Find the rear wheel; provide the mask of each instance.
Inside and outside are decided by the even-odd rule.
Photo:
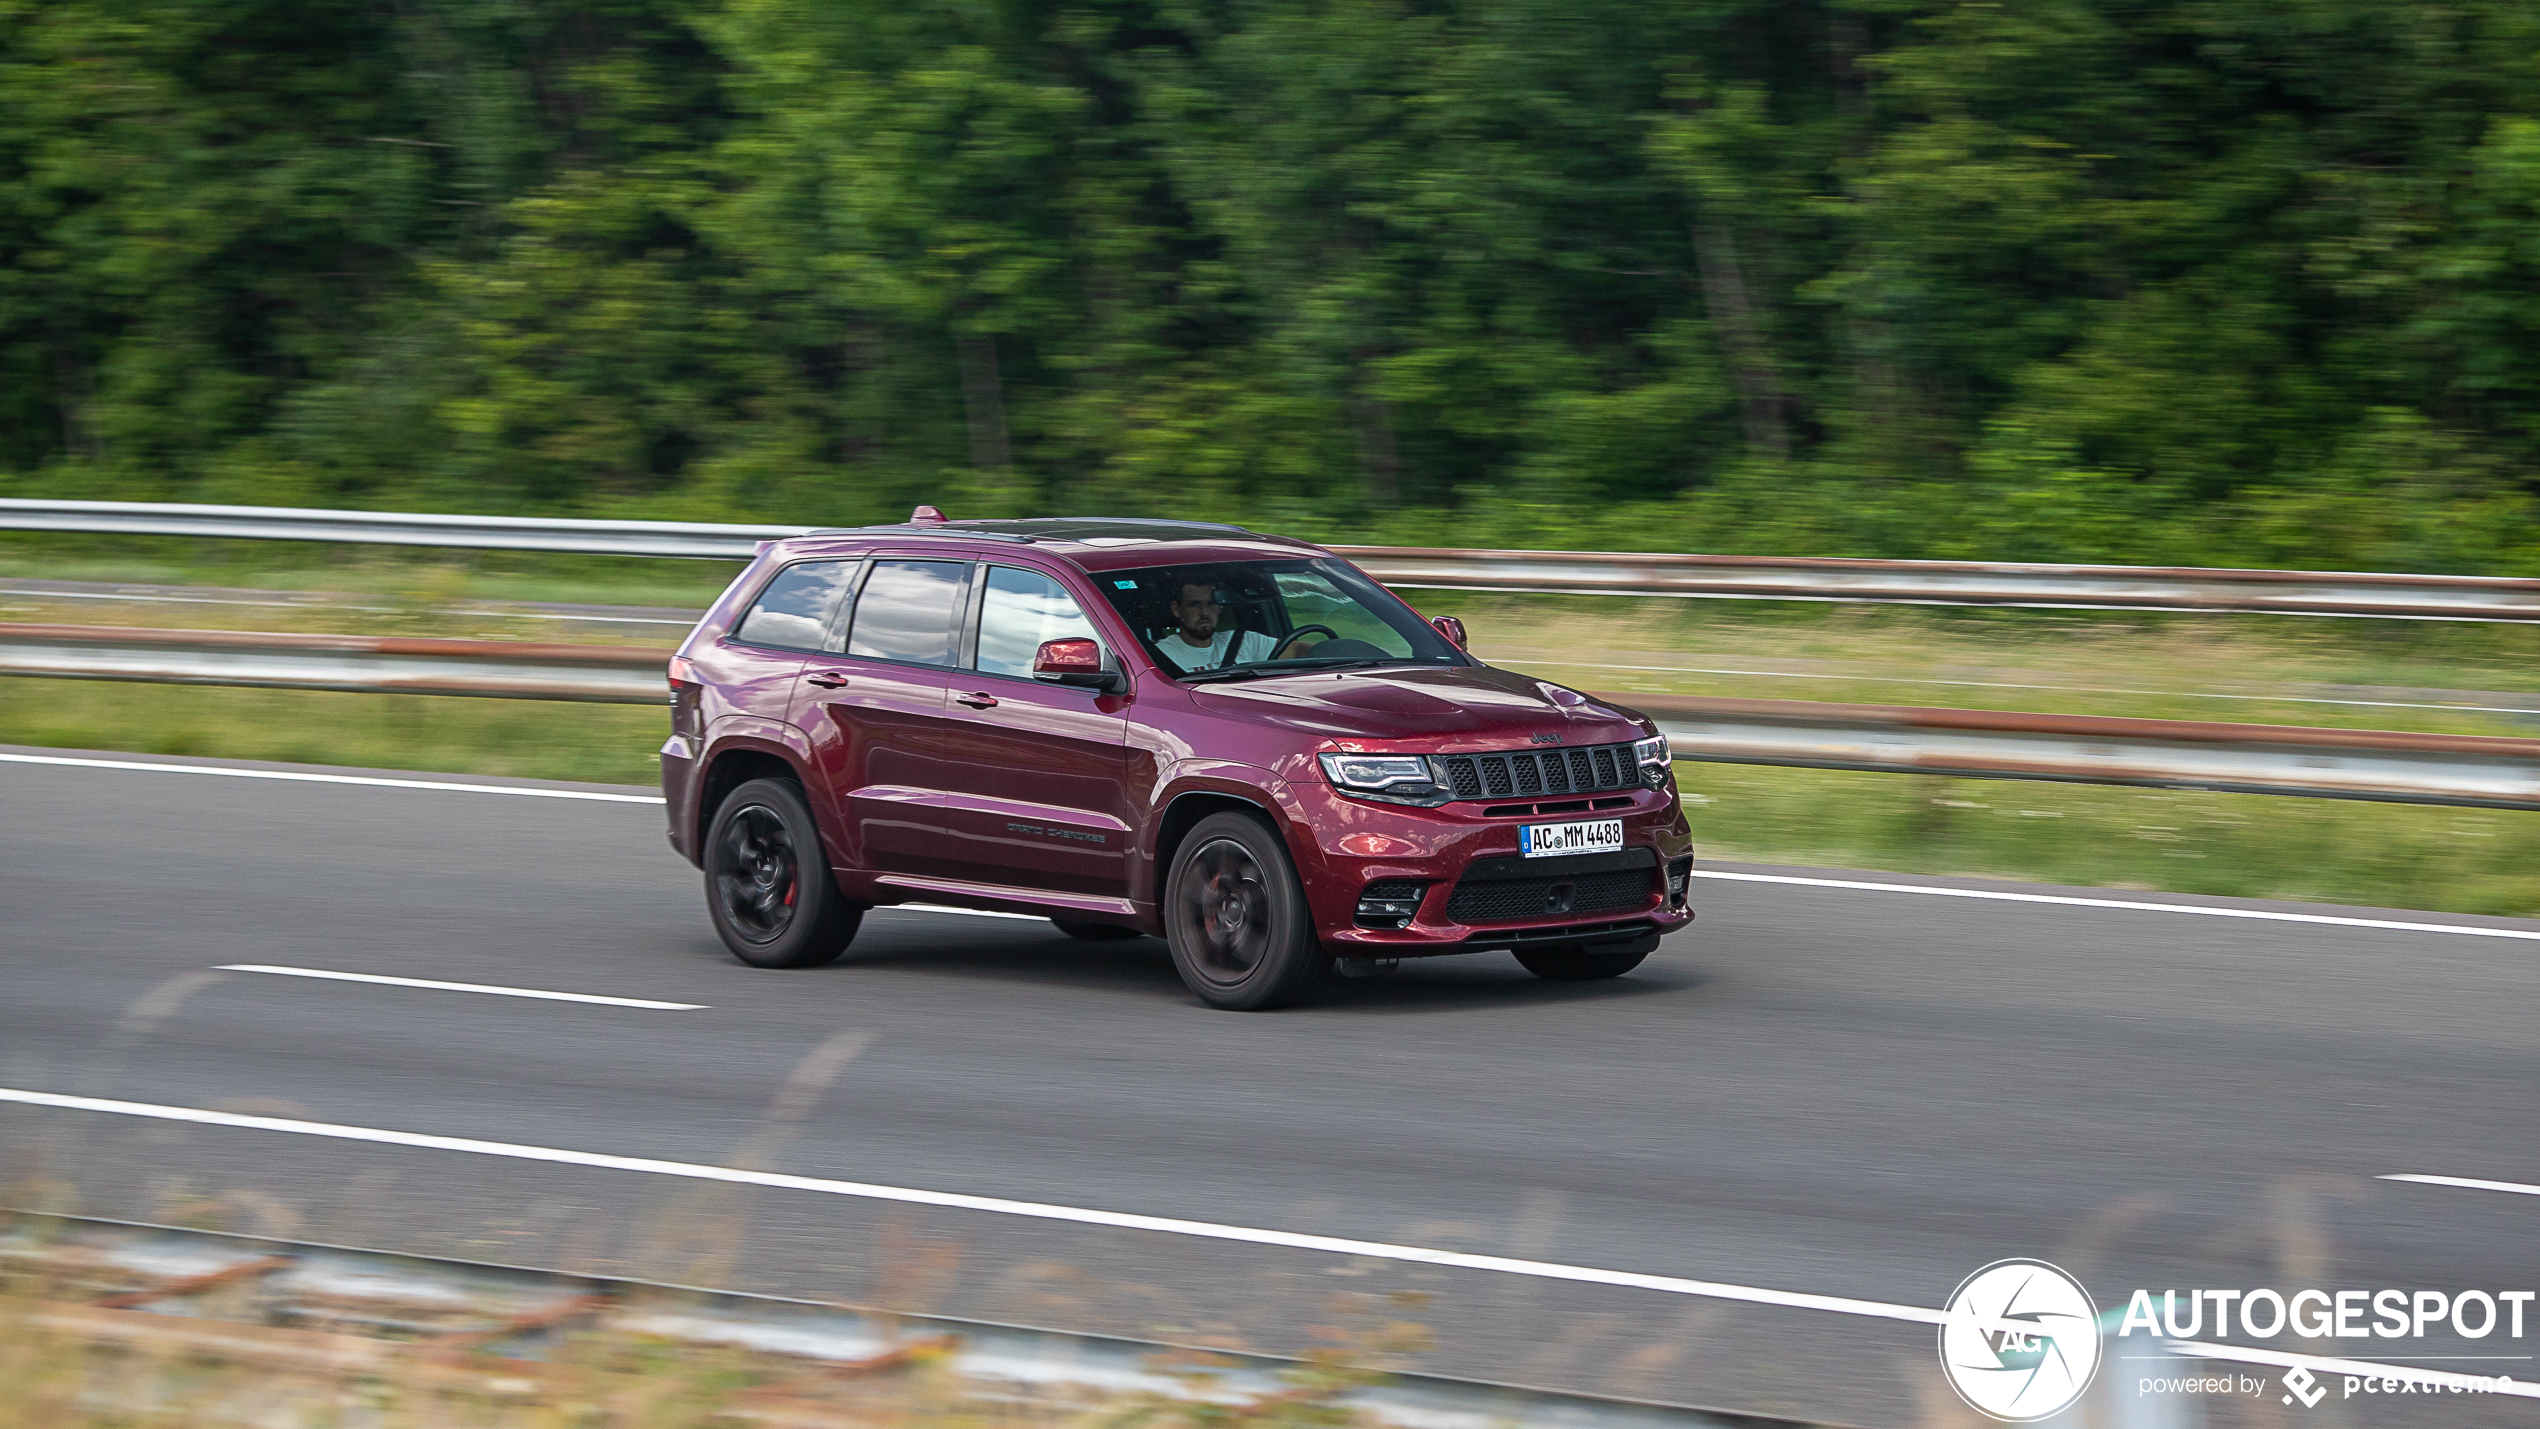
[[[1059,919],[1050,920],[1058,931],[1073,939],[1098,942],[1134,939],[1144,936],[1136,929],[1118,925]]]
[[[706,839],[705,885],[712,922],[727,948],[744,963],[767,968],[807,968],[831,963],[844,952],[860,925],[863,907],[847,902],[833,881],[810,810],[799,789],[789,781],[759,778],[740,785],[717,808]]]
[[[1164,923],[1175,966],[1187,985],[1208,1005],[1227,1010],[1266,1010],[1300,1003],[1317,991],[1331,962],[1316,938],[1300,882],[1279,837],[1261,820],[1232,812],[1211,815],[1194,826],[1177,849],[1166,885]]]
[[[1658,939],[1654,936],[1632,942],[1568,948],[1516,951],[1517,960],[1530,972],[1549,981],[1583,981],[1607,979],[1623,975],[1638,967],[1655,947]]]

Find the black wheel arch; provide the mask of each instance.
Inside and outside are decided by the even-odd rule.
[[[694,824],[701,838],[724,801],[733,790],[754,779],[763,778],[782,779],[807,792],[809,786],[794,765],[782,756],[755,747],[741,747],[724,750],[715,756],[701,779]]]
[[[1146,872],[1149,901],[1161,906],[1165,881],[1175,853],[1192,828],[1214,813],[1233,812],[1254,816],[1266,824],[1295,861],[1279,811],[1265,798],[1250,798],[1212,789],[1185,792],[1172,798],[1159,825],[1154,855]]]

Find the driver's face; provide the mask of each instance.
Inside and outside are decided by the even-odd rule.
[[[1221,609],[1212,586],[1184,585],[1171,608],[1182,634],[1198,643],[1212,640]]]

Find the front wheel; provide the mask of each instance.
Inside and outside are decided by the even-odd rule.
[[[1232,812],[1211,815],[1194,826],[1178,847],[1166,883],[1164,918],[1167,940],[1178,972],[1191,990],[1212,1007],[1229,1010],[1265,1010],[1293,1005],[1313,995],[1331,963],[1316,938],[1301,885],[1281,840],[1262,820]]]
[[[1658,939],[1654,936],[1632,942],[1580,947],[1516,951],[1516,958],[1528,971],[1543,979],[1559,981],[1586,981],[1616,978],[1637,968],[1655,948]]]
[[[706,841],[705,884],[711,918],[724,944],[740,961],[763,968],[809,968],[834,962],[844,951],[859,928],[863,907],[847,902],[833,881],[810,810],[799,789],[788,780],[760,779],[744,783],[727,796],[713,816]]]

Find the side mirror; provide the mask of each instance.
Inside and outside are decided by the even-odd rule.
[[[1429,624],[1459,650],[1468,648],[1468,638],[1464,624],[1459,618],[1451,616],[1431,617]]]
[[[1122,681],[1118,671],[1111,667],[1099,642],[1091,638],[1077,637],[1045,641],[1038,647],[1033,665],[1034,678],[1042,681],[1109,691],[1117,688]]]

